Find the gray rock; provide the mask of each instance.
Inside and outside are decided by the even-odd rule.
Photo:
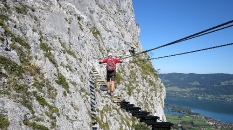
[[[5,57],[22,67],[22,76],[17,76],[2,67],[1,72],[7,73],[7,77],[1,78],[1,83],[7,78],[5,90],[10,92],[7,94],[0,94],[0,113],[6,114],[10,124],[9,129],[34,129],[24,121],[25,120],[53,130],[61,130],[65,129],[70,130],[76,129],[81,130],[91,130],[92,115],[91,110],[89,73],[95,68],[101,79],[105,79],[105,65],[99,64],[99,60],[107,56],[109,50],[115,57],[124,57],[130,55],[131,46],[135,47],[136,52],[143,52],[139,39],[140,29],[136,23],[131,0],[64,0],[50,0],[18,1],[6,0],[6,2],[0,1],[0,9],[5,8],[9,11],[2,13],[9,18],[3,21],[7,28],[12,33],[7,32],[4,28],[0,26],[0,37],[8,39],[8,43],[0,40],[0,55]],[[134,59],[131,57],[124,60],[123,64],[117,64],[117,71],[121,78],[119,84],[117,81],[115,93],[119,96],[122,97],[154,115],[159,116],[161,120],[166,121],[166,118],[163,109],[164,108],[165,88],[161,81],[155,73],[147,70],[139,65],[134,63],[129,63]],[[130,114],[121,109],[108,98],[105,97],[105,92],[100,91],[97,83],[96,88],[96,107],[97,111],[95,114],[98,120],[96,126],[100,129],[106,129],[110,128],[114,130],[123,129],[133,129],[133,121]],[[10,48],[13,44],[22,48],[21,53],[15,49]],[[19,61],[22,56],[29,61],[26,62]],[[144,66],[153,68],[152,64],[149,62]],[[142,54],[140,58],[147,58],[147,54]],[[0,66],[5,66],[3,62],[0,62]],[[25,44],[28,44],[31,48],[27,48]],[[6,47],[12,51],[5,51]]]

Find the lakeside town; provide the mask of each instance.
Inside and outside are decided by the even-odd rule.
[[[213,126],[217,129],[222,129],[231,130],[232,129],[233,130],[233,123],[225,123],[218,121],[217,121],[213,119],[207,119],[207,123],[211,125],[212,126]]]
[[[197,129],[201,129],[205,130],[206,129],[217,130],[221,129],[222,130],[233,130],[233,123],[226,123],[216,120],[213,119],[209,117],[202,115],[201,114],[192,112],[191,109],[178,107],[179,106],[174,106],[166,104],[165,103],[165,108],[170,110],[171,111],[182,113],[182,115],[178,115],[166,114],[166,116],[168,121],[173,123],[174,125],[174,130],[188,130]]]

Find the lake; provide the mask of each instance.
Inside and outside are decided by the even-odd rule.
[[[164,111],[165,114],[169,114],[173,115],[182,116],[183,114],[179,112],[175,111],[172,110],[172,111],[169,109],[165,108]]]
[[[213,119],[223,122],[228,123],[233,123],[233,103],[221,101],[209,100],[193,98],[181,97],[166,96],[165,103],[170,105],[177,106],[185,108],[188,108],[192,110],[192,112],[198,113],[212,118]],[[167,110],[165,110],[165,114],[169,114]]]

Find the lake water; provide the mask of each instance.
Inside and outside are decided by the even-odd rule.
[[[179,112],[175,111],[172,111],[166,108],[164,110],[165,114],[169,114],[173,115],[182,116],[183,114]]]
[[[165,103],[170,105],[179,106],[184,108],[188,108],[192,110],[192,112],[195,112],[212,118],[219,121],[229,123],[233,123],[233,103],[226,102],[222,101],[206,100],[202,99],[190,98],[184,97],[186,98],[177,97],[173,97],[167,96],[165,100]],[[169,114],[167,110],[165,110],[165,114]]]

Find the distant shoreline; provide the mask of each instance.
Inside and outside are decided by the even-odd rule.
[[[193,116],[194,115],[198,115],[204,117],[206,119],[210,120],[224,124],[226,124],[233,125],[233,121],[232,123],[225,122],[218,120],[212,118],[208,116],[200,114],[201,113],[191,112],[193,111],[189,108],[185,108],[178,106],[173,105],[165,104],[165,108],[166,108],[172,111],[178,112],[184,114],[182,116],[192,115]],[[174,115],[172,114],[167,114],[170,115]],[[166,112],[165,115],[167,115]]]
[[[203,75],[208,74],[206,75],[211,74],[228,74],[233,75],[233,73],[190,73],[192,72],[187,73],[175,72],[170,72],[168,73],[159,73],[162,74],[192,74]]]

